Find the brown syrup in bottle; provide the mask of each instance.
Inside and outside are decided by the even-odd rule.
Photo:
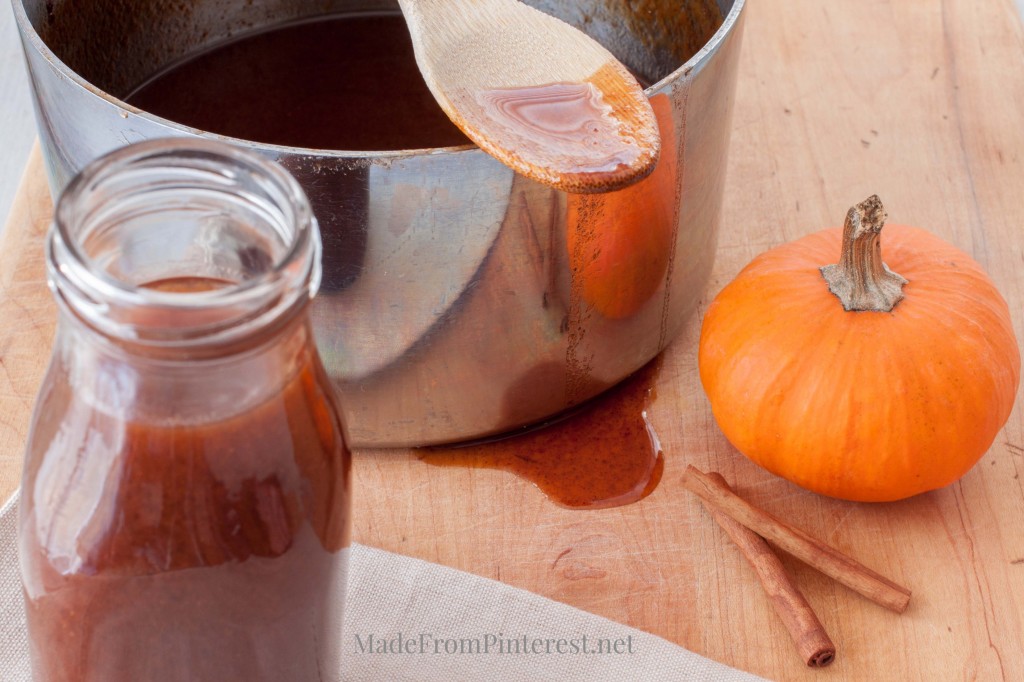
[[[75,355],[96,354],[96,376],[76,376],[76,384],[51,381],[37,408],[26,471],[20,549],[26,577],[26,605],[34,672],[38,680],[133,682],[141,680],[318,680],[320,666],[334,663],[338,648],[307,633],[337,631],[345,562],[344,548],[350,544],[350,453],[344,441],[329,381],[316,354],[307,324],[299,318],[260,354],[266,374],[248,372],[248,380],[279,385],[266,399],[224,418],[181,417],[176,411],[188,394],[184,385],[160,378],[149,364],[128,354],[77,348]],[[190,294],[218,290],[232,283],[202,276],[158,280],[143,287],[167,293]],[[60,355],[50,374],[68,374]],[[213,369],[210,376],[231,379],[226,372]],[[126,405],[107,396],[126,394]]]

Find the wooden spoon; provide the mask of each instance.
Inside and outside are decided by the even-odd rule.
[[[450,119],[477,145],[519,173],[566,192],[587,193],[617,190],[646,177],[653,169],[660,154],[660,136],[652,109],[638,82],[614,56],[589,37],[565,23],[515,0],[399,0],[408,24],[418,65],[431,92]]]

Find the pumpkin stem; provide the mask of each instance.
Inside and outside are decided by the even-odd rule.
[[[878,196],[874,195],[849,210],[845,219],[841,255],[838,263],[819,268],[830,290],[841,302],[845,311],[871,311],[890,312],[904,296],[902,289],[907,280],[898,274],[891,271],[882,260],[881,254],[880,233],[887,215]]]

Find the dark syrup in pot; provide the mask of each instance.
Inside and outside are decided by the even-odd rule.
[[[405,22],[400,14],[357,14],[326,17],[280,26],[238,38],[188,57],[155,75],[125,98],[129,104],[180,124],[223,135],[269,144],[321,149],[361,151],[379,151],[465,145],[470,142],[447,117],[430,94],[417,67]]]

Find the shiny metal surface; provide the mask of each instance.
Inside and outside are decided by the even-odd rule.
[[[256,150],[286,166],[306,189],[320,222],[324,244],[324,284],[312,310],[318,341],[327,369],[339,387],[352,444],[377,446],[440,443],[498,433],[545,418],[592,396],[644,365],[671,341],[697,306],[714,258],[745,0],[719,0],[726,20],[708,40],[687,12],[708,5],[700,0],[629,3],[606,0],[529,2],[586,30],[653,85],[646,90],[659,114],[664,150],[659,169],[639,186],[585,201],[526,180],[474,147],[388,152],[348,152],[288,148],[229,139],[181,126],[130,107],[109,93],[124,94],[158,68],[198,48],[259,27],[323,13],[394,10],[394,2],[268,0],[243,3],[220,0],[146,3],[12,0],[35,94],[36,112],[51,188],[58,192],[85,163],[114,148],[153,137],[192,135],[227,140]],[[705,46],[682,65],[680,56],[695,39]],[[58,21],[65,3],[75,21]]]

